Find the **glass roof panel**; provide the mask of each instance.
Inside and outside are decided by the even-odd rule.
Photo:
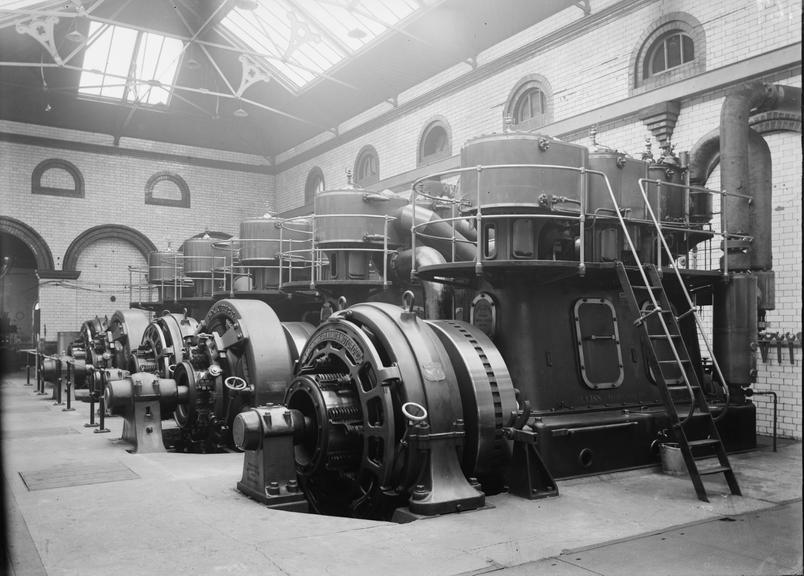
[[[91,21],[89,31],[89,43],[85,51],[83,69],[79,83],[79,93],[133,102],[138,100],[145,104],[167,103],[171,94],[168,88],[174,81],[182,49],[182,41],[151,33],[139,32],[133,29]]]
[[[425,5],[433,3],[414,0],[261,0],[255,9],[234,7],[222,21],[223,28],[231,33],[231,41],[240,40],[250,49],[261,54],[267,63],[291,89],[299,89],[327,72],[388,31]]]

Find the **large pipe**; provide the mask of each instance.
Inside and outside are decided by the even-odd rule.
[[[748,267],[753,270],[770,270],[772,266],[772,162],[770,149],[764,138],[754,130],[749,128],[748,133],[748,149],[751,162],[748,181],[752,199],[753,221],[753,238],[748,253],[742,256],[736,253],[730,256],[729,269]],[[697,141],[690,152],[689,171],[690,184],[704,186],[721,159],[720,148],[720,130],[715,128]]]
[[[434,211],[416,205],[415,213],[417,226],[427,224],[418,230],[427,235],[420,238],[422,242],[436,249],[448,260],[452,260],[452,239],[454,233],[455,241],[455,261],[472,261],[475,256],[475,247],[473,242],[469,240],[462,234],[456,230],[453,233],[453,227]],[[413,208],[410,204],[403,207],[397,216],[396,223],[401,233],[409,233],[413,220]]]
[[[412,249],[403,250],[393,255],[390,268],[394,278],[404,283],[409,283],[411,270],[414,263],[417,269],[424,266],[444,264],[446,261],[443,255],[434,248],[426,246],[417,246],[415,250],[415,258]],[[443,283],[421,280],[425,298],[424,306],[426,318],[431,320],[440,319],[449,319],[453,318],[451,292],[447,285]]]
[[[757,203],[756,199],[763,191],[752,189],[752,179],[759,185],[758,178],[750,176],[753,168],[749,147],[750,138],[749,115],[771,109],[794,109],[801,106],[801,89],[778,85],[771,85],[759,82],[753,82],[736,89],[725,97],[721,112],[721,187],[726,193],[742,195],[747,197],[732,196],[724,197],[721,210],[722,229],[730,234],[739,234],[754,237],[764,235],[763,228],[768,225],[770,215],[763,214],[758,211],[770,207],[770,199]],[[739,251],[728,251],[731,244],[727,239],[726,244],[730,270],[768,269],[771,263],[755,255],[757,249],[748,249],[752,257],[745,259]]]

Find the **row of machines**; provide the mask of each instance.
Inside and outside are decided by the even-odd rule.
[[[770,244],[769,159],[741,116],[726,114],[720,133],[740,138],[751,156],[741,163],[723,162],[723,194],[702,187],[722,151],[708,143],[687,155],[637,159],[607,148],[590,149],[538,134],[509,130],[468,140],[461,150],[461,168],[420,179],[406,195],[347,187],[319,193],[312,216],[293,219],[266,217],[243,221],[238,238],[185,243],[183,254],[155,253],[151,280],[163,286],[162,298],[176,295],[163,287],[190,279],[198,290],[214,291],[214,250],[224,250],[232,258],[221,265],[228,297],[214,302],[202,320],[166,313],[150,321],[122,312],[124,331],[88,322],[84,347],[87,365],[100,372],[107,406],[130,406],[131,428],[147,430],[172,413],[188,449],[209,450],[235,446],[245,452],[240,491],[275,508],[359,517],[404,519],[482,508],[486,495],[505,491],[528,499],[557,495],[556,479],[656,463],[658,445],[680,434],[667,408],[666,390],[695,376],[728,449],[746,449],[755,446],[755,408],[749,399],[756,376],[755,355],[758,320],[774,303]],[[712,269],[696,269],[686,264],[704,242],[723,253]],[[713,349],[701,339],[694,308],[712,306]],[[671,309],[677,330],[660,343],[649,325]],[[781,97],[782,88],[760,86],[763,105]],[[634,280],[647,269],[653,282],[638,296]],[[684,357],[665,370],[660,359],[683,347]],[[717,198],[721,222],[713,227],[713,197]],[[128,348],[119,346],[121,333],[128,334]],[[308,302],[306,315],[294,302]]]

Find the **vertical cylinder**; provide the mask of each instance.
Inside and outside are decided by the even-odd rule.
[[[729,281],[721,284],[716,288],[713,305],[713,350],[727,384],[735,386],[747,386],[756,380],[757,296],[757,280],[754,275],[735,273]]]

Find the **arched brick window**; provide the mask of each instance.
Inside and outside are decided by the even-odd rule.
[[[666,15],[652,23],[641,37],[631,57],[631,64],[629,73],[631,94],[635,94],[684,79],[705,71],[706,45],[703,26],[690,14],[675,12]]]
[[[537,74],[531,74],[520,80],[514,87],[510,93],[504,111],[504,117],[510,117],[514,128],[521,130],[534,130],[552,122],[552,90],[546,78]]]
[[[305,204],[313,204],[316,195],[325,190],[325,185],[324,176],[320,167],[314,166],[308,174],[305,185]]]
[[[35,168],[32,175],[31,193],[36,194],[42,194],[66,197],[79,198],[84,198],[84,181],[83,176],[79,169],[69,161],[54,158],[42,161]]]
[[[191,204],[190,199],[190,189],[186,182],[180,175],[166,171],[159,172],[150,177],[145,188],[145,204],[185,208],[190,208]]]
[[[354,181],[356,185],[363,187],[369,186],[379,181],[379,159],[376,149],[370,145],[366,145],[361,149],[356,158],[354,169]]]
[[[446,120],[439,117],[427,123],[421,133],[419,140],[417,159],[417,166],[422,166],[451,156],[452,152],[451,131],[450,127]]]

